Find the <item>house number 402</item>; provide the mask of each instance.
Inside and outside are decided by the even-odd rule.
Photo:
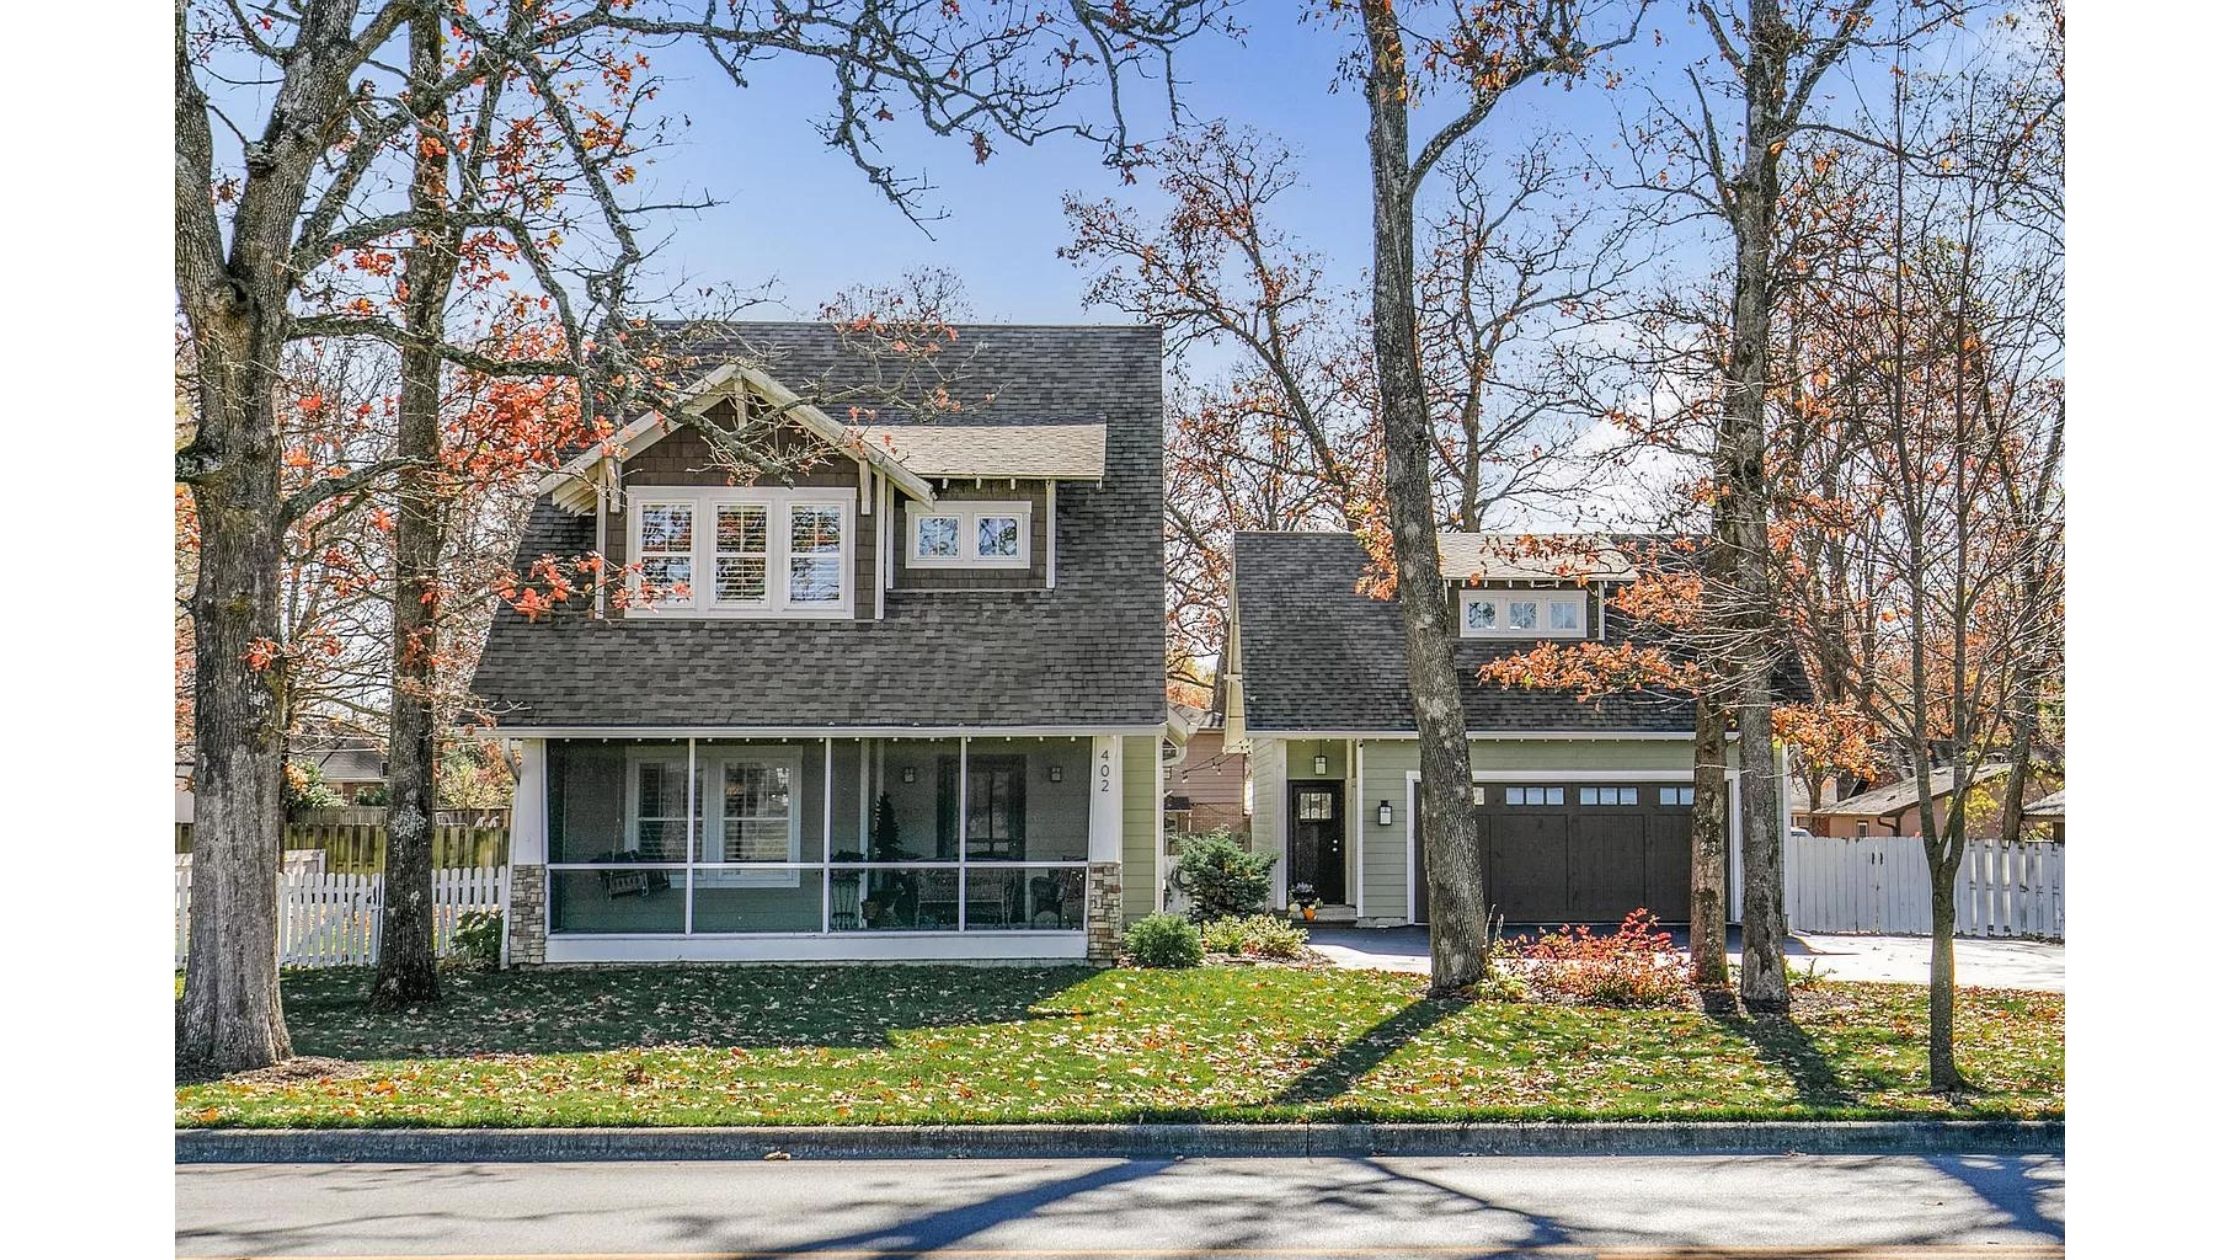
[[[1110,749],[1100,751],[1100,763],[1098,768],[1099,792],[1109,792],[1111,784],[1112,768],[1112,754]]]

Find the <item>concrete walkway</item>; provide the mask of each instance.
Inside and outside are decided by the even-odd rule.
[[[1912,936],[1799,934],[1788,937],[1784,948],[1794,968],[1811,967],[1818,975],[1840,980],[1927,983],[1931,940]],[[2065,992],[2064,945],[2022,940],[1960,938],[1956,943],[1958,979],[1962,985]],[[1429,975],[1428,936],[1425,928],[1358,929],[1315,926],[1311,931],[1310,947],[1343,968],[1393,970]],[[1730,929],[1727,950],[1739,960],[1739,929]],[[1687,932],[1673,931],[1675,948],[1686,950]]]

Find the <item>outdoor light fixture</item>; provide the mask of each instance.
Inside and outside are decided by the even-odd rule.
[[[915,783],[917,776],[917,772],[915,766],[904,766],[901,771],[901,780],[905,783]]]
[[[1318,752],[1313,758],[1313,773],[1319,776],[1327,773],[1328,765],[1326,756]]]
[[[1380,800],[1377,809],[1377,821],[1380,826],[1390,826],[1393,821],[1393,809],[1389,800]]]
[[[1049,767],[1049,781],[1055,783],[1059,783],[1063,781],[1063,766],[1054,764]]]

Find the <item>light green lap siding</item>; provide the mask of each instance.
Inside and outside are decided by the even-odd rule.
[[[1130,736],[1122,738],[1122,906],[1124,919],[1131,921],[1152,912],[1158,877],[1156,852],[1162,819],[1157,736]]]
[[[1409,775],[1419,769],[1418,747],[1414,740],[1370,740],[1362,745],[1362,772],[1359,790],[1364,836],[1360,853],[1361,884],[1359,910],[1364,919],[1403,920],[1409,915],[1408,892],[1410,858],[1408,826]],[[1674,740],[1479,740],[1472,743],[1473,771],[1546,771],[1552,774],[1616,771],[1687,771],[1692,765],[1691,741]],[[1379,800],[1391,801],[1394,821],[1388,826],[1377,825],[1375,811]]]

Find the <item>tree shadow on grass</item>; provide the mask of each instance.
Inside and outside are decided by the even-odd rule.
[[[1760,1060],[1782,1071],[1791,1081],[1801,1102],[1808,1107],[1833,1109],[1859,1106],[1858,1095],[1843,1083],[1834,1066],[1808,1034],[1785,1011],[1745,1010],[1730,990],[1706,989],[1700,992],[1705,1014],[1733,1034],[1750,1043]]]
[[[960,966],[664,966],[556,968],[447,975],[444,1001],[395,1012],[372,1012],[364,1006],[371,972],[354,968],[283,973],[285,1014],[298,1054],[357,1060],[500,1054],[578,1053],[656,1046],[882,1049],[897,1032],[1071,1017],[1050,1003],[1096,971],[1084,966],[989,968]]]
[[[1391,1056],[1414,1039],[1468,1004],[1461,999],[1417,999],[1373,1026],[1351,1038],[1294,1080],[1269,1103],[1276,1106],[1322,1104],[1344,1096]]]

